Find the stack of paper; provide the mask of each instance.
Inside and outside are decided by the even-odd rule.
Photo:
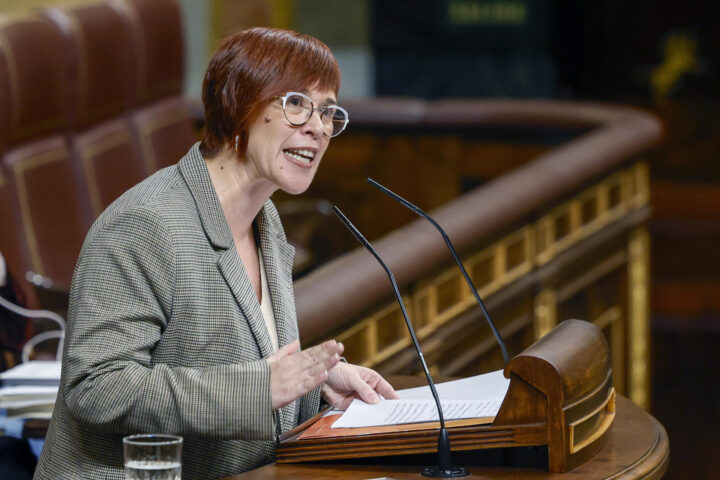
[[[332,428],[356,428],[406,424],[435,421],[439,419],[437,407],[428,386],[398,391],[398,400],[384,400],[379,403],[370,405],[360,400],[355,399],[338,420],[333,423]],[[484,418],[490,423],[497,414],[509,387],[509,380],[504,377],[502,369],[494,372],[464,379],[438,384],[436,387],[441,403],[445,420]]]
[[[0,374],[0,415],[10,418],[49,418],[52,413],[59,386],[60,374],[60,362],[48,361],[33,361],[21,364],[7,371]]]

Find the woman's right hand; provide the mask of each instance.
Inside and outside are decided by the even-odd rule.
[[[337,364],[344,349],[343,345],[334,340],[330,340],[316,346],[298,352],[300,346],[299,339],[281,348],[267,359],[270,369],[271,397],[273,411],[303,396],[326,381],[328,377],[328,371]]]

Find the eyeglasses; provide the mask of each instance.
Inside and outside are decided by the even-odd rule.
[[[298,92],[287,92],[284,97],[278,97],[282,102],[282,106],[285,117],[290,124],[294,126],[300,126],[305,124],[311,118],[313,111],[317,110],[319,112],[324,134],[329,137],[334,137],[340,134],[346,127],[349,122],[348,112],[340,106],[334,105],[329,105],[318,108],[314,107],[312,100],[307,96]]]

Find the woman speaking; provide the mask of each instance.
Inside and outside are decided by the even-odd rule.
[[[291,277],[294,250],[287,242],[276,210],[269,198],[278,189],[295,195],[308,189],[331,138],[341,133],[348,123],[348,113],[336,103],[340,80],[337,63],[327,46],[312,37],[286,30],[253,28],[226,39],[211,60],[202,86],[206,123],[204,137],[176,165],[160,171],[125,193],[99,217],[87,235],[73,277],[60,391],[35,479],[123,479],[122,436],[135,433],[163,433],[184,436],[182,473],[185,479],[215,479],[254,468],[274,460],[274,438],[318,412],[322,395],[328,403],[344,409],[354,397],[377,403],[379,396],[396,397],[393,388],[373,370],[340,362],[343,346],[334,340],[300,351]]]

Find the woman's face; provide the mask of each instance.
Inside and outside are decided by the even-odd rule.
[[[323,129],[318,110],[314,111],[308,121],[300,126],[292,126],[284,116],[281,100],[272,100],[261,112],[249,129],[248,144],[245,159],[246,165],[251,171],[254,177],[271,183],[274,188],[293,194],[303,193],[309,187],[329,142],[329,137],[323,134]],[[312,89],[300,92],[310,97],[316,108],[336,103],[335,92]]]

